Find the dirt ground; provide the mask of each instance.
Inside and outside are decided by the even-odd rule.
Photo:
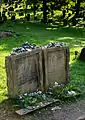
[[[79,100],[75,102],[70,104],[63,104],[65,105],[61,104],[61,105],[54,104],[48,107],[41,109],[29,114],[22,116],[20,116],[16,114],[14,108],[13,110],[13,105],[12,107],[10,102],[9,101],[9,105],[5,103],[4,105],[4,103],[0,104],[0,120],[77,120],[78,117],[85,115],[85,100]],[[85,120],[84,118],[83,120]]]

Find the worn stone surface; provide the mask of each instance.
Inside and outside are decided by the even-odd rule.
[[[20,54],[14,55],[13,55],[6,57],[6,66],[7,76],[8,92],[10,97],[15,97],[15,96],[26,92],[30,92],[34,91],[38,89],[43,89],[43,81],[42,66],[42,53],[41,49],[36,49],[36,50],[29,52],[25,52]]]
[[[37,48],[30,51],[17,53],[15,54],[11,54],[7,57],[6,58],[6,64],[7,78],[8,92],[10,97],[15,97],[17,95],[22,94],[26,92],[32,92],[37,90],[38,89],[42,90],[47,89],[51,86],[52,87],[56,81],[57,82],[60,84],[64,84],[68,82],[69,70],[69,51],[68,47],[44,47],[42,48]]]
[[[69,49],[66,47],[60,47],[62,48],[56,47],[56,48],[54,47],[52,48],[47,48],[43,49],[44,54],[45,68],[45,76],[44,74],[45,78],[44,82],[45,84],[45,88],[48,88],[48,86],[53,86],[55,82],[57,82],[61,84],[63,83],[67,83],[68,79],[69,64]]]

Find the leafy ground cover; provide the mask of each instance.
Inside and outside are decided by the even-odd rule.
[[[76,28],[70,27],[72,28],[64,27],[59,27],[55,25],[46,25],[38,23],[29,23],[21,21],[14,22],[10,22],[8,21],[7,23],[0,25],[0,32],[3,31],[11,31],[13,32],[13,36],[8,38],[0,38],[0,102],[4,101],[3,100],[8,98],[7,95],[6,75],[5,68],[5,56],[9,54],[13,48],[18,47],[23,43],[26,41],[30,42],[31,43],[35,43],[38,45],[44,45],[50,42],[63,42],[67,43],[70,49],[70,76],[68,85],[66,87],[67,91],[72,90],[75,88],[81,90],[84,97],[85,89],[85,62],[74,60],[75,56],[74,54],[76,49],[79,53],[81,50],[85,45],[85,28]]]

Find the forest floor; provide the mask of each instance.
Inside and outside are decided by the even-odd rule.
[[[56,103],[56,104],[51,105],[45,108],[38,110],[26,115],[22,116],[16,114],[15,111],[15,110],[12,105],[9,101],[5,101],[4,103],[0,104],[0,120],[78,120],[78,118],[85,115],[85,101],[84,99],[82,100],[78,100],[75,102],[67,104],[60,104],[60,105]],[[81,120],[85,120],[85,118],[83,119]],[[9,104],[6,103],[9,102]]]

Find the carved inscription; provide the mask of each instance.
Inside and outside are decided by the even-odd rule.
[[[48,58],[47,62],[48,72],[48,76],[49,84],[51,84],[55,82],[56,80],[56,82],[60,82],[64,80],[65,80],[65,74],[66,76],[65,71],[65,56],[63,51],[54,51],[56,52],[52,51],[54,52],[48,52]]]
[[[53,86],[55,82],[62,83],[66,83],[68,80],[69,57],[69,53],[67,48],[66,48],[60,47],[62,48],[43,48],[42,50],[40,49],[36,49],[30,52],[22,53],[18,55],[8,56],[6,59],[6,67],[7,75],[8,91],[9,97],[15,97],[17,95],[24,94],[22,93],[28,92],[32,92],[38,89],[42,90],[47,89],[48,89],[49,86]]]
[[[34,56],[29,56],[31,57],[27,57],[19,59],[16,60],[16,66],[17,64],[16,69],[17,82],[19,86],[26,83],[27,82],[29,82],[30,85],[33,81],[36,81],[36,83],[38,78],[37,77],[36,63],[35,58],[34,60]]]
[[[27,81],[30,85],[32,82],[37,82],[37,76],[35,75],[36,76],[32,75],[34,76],[23,76],[19,78],[18,79],[18,84],[19,86],[26,83]]]

